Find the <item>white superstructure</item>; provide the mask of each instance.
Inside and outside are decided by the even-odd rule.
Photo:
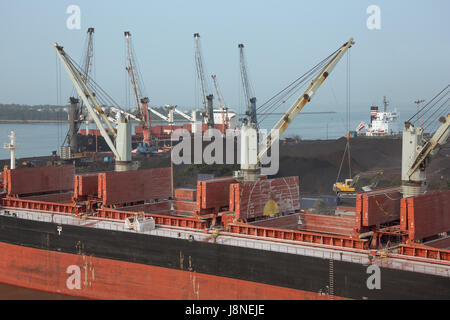
[[[397,110],[391,111],[387,111],[387,107],[388,103],[385,96],[384,98],[384,111],[379,111],[377,106],[371,106],[370,111],[370,123],[368,124],[362,122],[356,129],[357,132],[361,132],[365,127],[365,134],[362,135],[371,136],[382,136],[398,134],[400,132],[398,120],[399,118],[399,114]]]
[[[377,112],[376,116],[371,122],[366,129],[366,135],[369,136],[392,135],[398,133],[399,133],[398,120],[399,115],[396,110],[392,112]]]

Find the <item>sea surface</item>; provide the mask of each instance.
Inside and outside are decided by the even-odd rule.
[[[3,144],[9,142],[9,136],[10,131],[14,131],[16,136],[16,143],[18,147],[16,153],[16,158],[52,155],[52,151],[57,151],[59,155],[59,148],[63,143],[68,130],[68,123],[0,123],[0,159],[5,159],[10,157],[9,150],[3,149]],[[347,129],[354,130],[363,121],[369,123],[369,107],[367,110],[352,112],[350,118],[350,125],[347,126],[347,114],[344,112],[322,113],[300,113],[284,134],[283,137],[291,137],[298,136],[302,139],[335,139],[345,136]],[[266,116],[260,116],[261,121],[260,128],[269,130],[281,118],[282,114],[273,114]],[[401,112],[399,124],[404,122],[404,120]],[[95,129],[95,123],[90,124],[91,129]],[[152,124],[165,124],[153,121]]]

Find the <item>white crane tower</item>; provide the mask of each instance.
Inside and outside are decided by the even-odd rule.
[[[11,131],[9,136],[10,140],[10,143],[5,143],[4,146],[5,149],[9,149],[10,151],[10,156],[11,160],[10,165],[10,169],[15,169],[15,151],[17,148],[15,141],[15,135],[14,131]]]
[[[403,197],[410,197],[419,195],[426,192],[426,174],[425,169],[433,158],[447,141],[450,135],[450,112],[447,115],[441,116],[437,120],[442,123],[427,142],[423,138],[424,128],[419,126],[415,127],[410,121],[405,122],[405,126],[403,130],[402,145],[402,189]],[[450,92],[448,84],[434,99],[441,97],[437,101],[445,99]],[[447,98],[438,110],[435,111],[429,118],[433,117],[435,112],[446,106],[450,98]]]

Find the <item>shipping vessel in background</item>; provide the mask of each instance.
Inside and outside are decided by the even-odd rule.
[[[427,141],[423,139],[423,129],[407,122],[403,131],[402,166],[402,186],[356,193],[354,205],[337,205],[328,213],[301,207],[300,176],[274,177],[265,174],[262,159],[313,96],[354,42],[350,39],[328,57],[291,85],[302,88],[301,94],[261,143],[255,145],[258,123],[256,101],[248,83],[243,52],[244,45],[240,45],[242,78],[248,104],[246,116],[238,130],[240,135],[240,169],[231,176],[199,179],[195,188],[174,188],[173,166],[165,168],[139,169],[132,152],[131,116],[123,112],[115,118],[108,118],[98,102],[101,92],[92,90],[87,72],[82,72],[59,44],[54,44],[57,55],[73,83],[81,100],[113,154],[116,171],[77,173],[69,151],[64,155],[65,164],[31,168],[15,168],[15,136],[6,147],[11,150],[11,165],[3,171],[0,213],[0,250],[2,254],[0,282],[33,289],[95,299],[277,299],[450,299],[450,191],[427,192],[426,167],[449,137],[450,114],[440,118],[440,126]],[[147,100],[140,92],[131,53],[127,70],[134,88],[142,129],[142,153],[153,147]],[[208,129],[217,128],[227,140],[226,109],[222,109],[222,128],[216,123],[211,94],[203,90],[203,113],[198,132],[193,125],[186,130],[189,138],[199,132],[208,136]],[[196,59],[200,83],[205,82],[198,44]],[[431,100],[449,94],[448,85]],[[73,120],[68,137],[78,134]],[[71,119],[76,119],[77,106],[73,102]],[[200,35],[194,34],[197,45]],[[74,142],[69,139],[68,151]]]
[[[400,127],[398,122],[399,114],[396,110],[392,111],[388,111],[387,107],[389,103],[384,96],[383,101],[384,108],[383,111],[380,111],[378,106],[374,105],[370,107],[370,123],[368,124],[361,122],[356,129],[356,132],[359,133],[365,129],[364,135],[369,137],[378,136],[386,136],[398,134],[400,133]]]

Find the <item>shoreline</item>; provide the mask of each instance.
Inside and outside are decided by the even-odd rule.
[[[68,120],[8,120],[0,119],[0,123],[68,123]]]
[[[67,123],[68,125],[69,121],[67,120],[10,120],[0,119],[0,123],[20,123],[24,124],[43,123]],[[173,123],[187,123],[190,121],[179,119],[174,119]],[[165,121],[161,120],[152,120],[153,123],[162,124],[166,123]],[[132,123],[140,123],[137,121],[132,119]],[[91,124],[94,122],[90,122]]]
[[[0,119],[0,123],[69,123],[69,121],[67,120],[35,120],[31,119],[27,120],[13,119],[15,120],[9,119]],[[332,111],[312,111],[310,112],[303,112],[302,115],[311,114],[311,115],[318,114],[335,114],[338,112]],[[189,121],[183,118],[183,119],[179,118],[181,119],[173,119],[174,123],[178,122],[181,123],[190,123]],[[165,123],[167,122],[161,119],[152,119],[152,122],[159,123]],[[270,113],[273,115],[281,115],[284,113]],[[134,123],[138,123],[138,121],[134,120],[131,121]],[[266,113],[261,113],[261,115],[266,115]]]

